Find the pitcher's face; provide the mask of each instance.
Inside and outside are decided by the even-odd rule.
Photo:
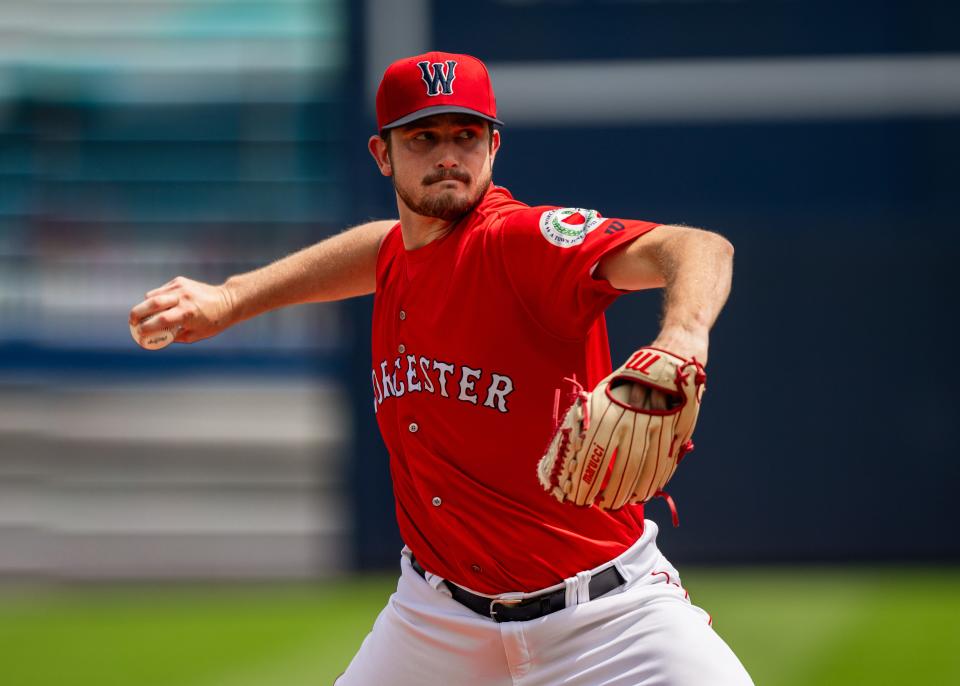
[[[491,183],[493,162],[499,145],[499,132],[493,131],[485,120],[474,116],[459,114],[441,114],[421,119],[388,132],[389,144],[378,136],[371,137],[370,149],[384,175],[391,176],[398,196],[409,209],[420,215],[454,221],[471,211],[481,200]]]

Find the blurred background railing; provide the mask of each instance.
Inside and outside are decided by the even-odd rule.
[[[334,374],[346,346],[342,313],[336,305],[296,308],[262,317],[195,348],[151,355],[131,345],[125,314],[148,291],[181,273],[215,283],[319,239],[343,223],[342,98],[337,88],[347,64],[345,3],[312,0],[139,2],[46,0],[0,4],[0,545],[0,576],[79,578],[303,578],[339,570],[349,565],[349,524],[341,475],[350,429],[346,400]]]

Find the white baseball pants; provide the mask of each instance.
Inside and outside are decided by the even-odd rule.
[[[428,573],[426,581],[412,569],[407,548],[402,551],[400,583],[344,674],[337,679],[334,686],[746,686],[753,683],[739,660],[712,628],[709,615],[691,603],[676,570],[656,548],[657,524],[647,519],[643,536],[626,552],[612,561],[626,581],[623,586],[589,602],[585,593],[592,574],[610,565],[581,573],[546,591],[566,587],[567,608],[531,621],[498,623],[455,602],[440,578]],[[505,594],[508,599],[536,594]]]

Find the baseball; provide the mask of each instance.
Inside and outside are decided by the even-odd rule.
[[[156,350],[164,348],[173,342],[176,336],[176,331],[173,329],[166,329],[146,335],[141,334],[139,326],[149,321],[153,317],[148,317],[141,322],[140,325],[130,325],[131,336],[138,345],[147,350]]]

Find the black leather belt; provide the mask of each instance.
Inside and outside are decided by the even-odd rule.
[[[504,600],[477,595],[448,581],[444,581],[455,600],[478,614],[490,617],[497,622],[522,621],[529,621],[566,608],[566,589],[561,589],[530,598]],[[592,576],[588,585],[590,598],[594,599],[621,586],[625,580],[614,565]],[[414,570],[422,577],[426,578],[426,571],[411,554],[411,563]]]

